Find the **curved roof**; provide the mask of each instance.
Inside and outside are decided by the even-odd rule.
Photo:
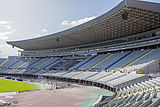
[[[26,50],[36,50],[53,49],[71,47],[85,45],[94,43],[103,42],[109,40],[115,39],[128,36],[133,35],[144,32],[150,31],[155,29],[160,28],[160,4],[158,3],[154,3],[135,0],[124,0],[114,8],[108,12],[88,22],[72,28],[64,31],[53,34],[46,36],[26,40],[18,41],[8,41],[7,43],[13,46]],[[127,20],[123,20],[121,15],[125,13],[129,14]]]

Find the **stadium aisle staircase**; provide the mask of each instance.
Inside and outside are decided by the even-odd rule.
[[[115,64],[119,62],[123,59],[125,58],[133,52],[130,52],[125,55],[121,57],[121,58],[114,62],[103,70],[107,71],[105,70],[107,70]]]
[[[9,59],[7,59],[2,63],[1,62],[0,67],[6,63]]]
[[[17,67],[17,69],[20,68],[32,60],[31,58],[30,60],[29,60],[25,62],[21,65]]]
[[[29,67],[40,61],[41,59],[40,58],[35,62],[33,63],[28,66]]]
[[[14,65],[20,61],[20,59],[18,60],[14,63],[7,68],[10,68]]]
[[[125,66],[120,69],[122,70],[127,67],[139,60],[149,54],[153,52],[155,49],[153,49],[143,55],[139,57]]]
[[[94,68],[94,67],[98,65],[112,56],[114,55],[112,54],[108,56],[94,65],[90,68],[88,69],[90,70]]]
[[[73,78],[74,78],[82,74],[84,72],[81,72],[77,74],[72,77]]]
[[[37,68],[44,64],[52,59],[53,58],[50,58],[48,59],[39,65],[33,68]]]
[[[98,72],[94,74],[85,78],[85,79],[90,78],[100,73]]]
[[[95,81],[98,81],[110,76],[110,75],[114,74],[112,73],[110,74],[109,74],[98,79]]]
[[[62,59],[60,58],[58,58],[58,59],[49,64],[44,67],[45,68],[50,67],[48,66],[52,65]]]
[[[88,60],[83,63],[76,68],[76,69],[80,69],[79,68],[87,63],[96,57],[98,56],[96,55],[94,56],[93,56]]]
[[[0,58],[0,64],[4,62],[6,59],[2,58]]]

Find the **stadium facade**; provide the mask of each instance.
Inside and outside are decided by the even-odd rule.
[[[19,41],[12,41],[6,42],[14,47],[17,47],[23,49],[23,51],[20,51],[19,58],[15,58],[1,59],[0,61],[1,75],[7,75],[37,77],[42,77],[46,78],[79,83],[83,84],[96,86],[101,87],[117,93],[106,101],[98,104],[98,106],[102,105],[111,106],[119,105],[124,106],[149,105],[151,106],[158,105],[160,101],[160,78],[158,77],[160,73],[160,4],[156,3],[134,0],[124,0],[114,8],[108,12],[88,22],[64,31],[42,37]],[[156,102],[150,101],[155,98]],[[142,101],[146,101],[145,103]]]

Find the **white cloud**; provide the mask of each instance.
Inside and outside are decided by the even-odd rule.
[[[61,25],[76,26],[89,21],[97,17],[95,16],[91,16],[93,17],[86,17],[82,19],[70,21],[68,20],[64,20],[66,21],[61,22]]]
[[[44,32],[48,32],[48,30],[47,29],[43,29],[40,31]]]
[[[0,25],[8,25],[12,23],[13,22],[7,21],[0,21]]]
[[[0,57],[5,57],[17,55],[18,51],[17,53],[18,49],[16,48],[12,48],[12,46],[7,44],[6,41],[9,37],[13,35],[16,30],[14,28],[13,30],[12,23],[11,21],[0,21]]]
[[[0,32],[0,40],[7,40],[11,34],[12,36],[15,31],[12,27],[11,24],[13,23],[9,21],[0,21],[0,29],[1,27]]]
[[[18,50],[21,50],[17,48],[16,47],[14,48],[11,48],[13,47],[7,44],[2,44],[4,45],[0,45],[0,57],[7,58],[9,56],[17,56],[18,54]]]
[[[2,25],[5,29],[10,30],[11,30],[11,25]]]
[[[60,24],[63,25],[69,25],[70,23],[70,21],[64,21]]]
[[[6,40],[10,37],[7,36],[14,34],[13,33],[12,29],[11,31],[0,32],[0,40]]]
[[[1,36],[0,34],[0,40],[7,40],[9,38],[6,36]]]

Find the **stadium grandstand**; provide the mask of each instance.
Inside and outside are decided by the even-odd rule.
[[[40,78],[39,77],[82,84],[84,85],[95,86],[103,88],[114,92],[115,94],[109,98],[94,105],[96,107],[158,107],[160,104],[160,4],[157,3],[135,0],[123,0],[122,2],[108,12],[90,21],[64,31],[42,37],[18,41],[7,41],[9,45],[23,49],[23,51],[19,51],[18,57],[0,58],[0,74],[8,76],[19,76]]]

